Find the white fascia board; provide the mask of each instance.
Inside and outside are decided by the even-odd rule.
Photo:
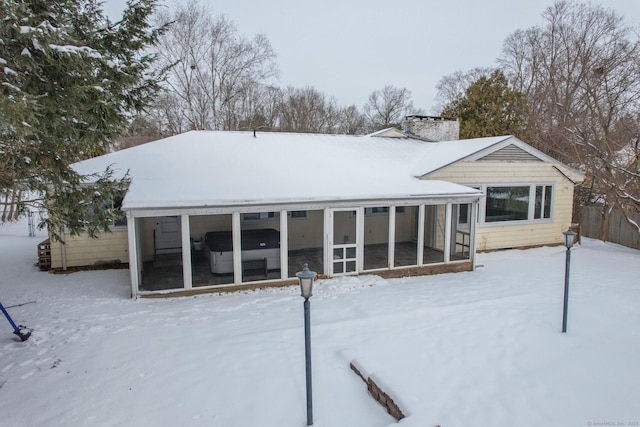
[[[228,214],[235,212],[246,213],[271,211],[322,210],[326,208],[355,207],[410,206],[423,204],[430,205],[453,203],[460,204],[471,203],[482,198],[484,194],[477,190],[471,189],[469,193],[426,195],[420,195],[379,199],[350,199],[312,202],[278,203],[265,203],[246,205],[229,205],[194,207],[157,207],[129,209],[123,208],[133,217],[151,217],[185,215],[205,215]]]

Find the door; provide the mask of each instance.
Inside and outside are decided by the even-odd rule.
[[[157,218],[154,236],[155,234],[155,254],[181,253],[182,249],[181,226],[180,216],[166,216],[164,217]]]
[[[332,257],[332,269],[331,274],[335,276],[351,274],[357,274],[358,270],[359,253],[358,242],[358,211],[355,209],[347,209],[343,210],[333,210],[333,239],[331,251]]]

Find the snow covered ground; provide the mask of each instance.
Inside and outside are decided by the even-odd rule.
[[[476,272],[391,280],[367,276],[318,281],[311,302],[315,426],[383,427],[396,423],[368,394],[364,383],[348,368],[352,359],[379,382],[407,414],[399,426],[538,426],[640,425],[640,252],[588,239],[573,250],[568,332],[561,334],[565,248],[557,247],[480,254]],[[6,306],[36,301],[8,310],[16,322],[33,328],[33,336],[24,343],[18,341],[7,322],[0,318],[0,426],[241,426],[282,427],[306,425],[302,297],[296,287],[171,299],[129,299],[128,270],[100,271],[56,275],[36,270],[36,244],[44,238],[28,238],[26,223],[0,226],[0,301]]]

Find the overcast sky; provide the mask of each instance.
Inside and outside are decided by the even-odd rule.
[[[550,0],[525,0],[521,2],[510,0],[375,0],[361,1],[339,0],[226,0],[212,1],[200,0],[216,14],[225,14],[235,22],[240,34],[249,38],[258,33],[265,33],[277,55],[280,75],[276,85],[300,87],[311,86],[326,94],[335,97],[340,106],[355,104],[361,109],[371,92],[387,85],[408,88],[412,93],[414,105],[431,115],[436,93],[435,86],[443,76],[477,67],[494,66],[505,38],[516,30],[528,28],[541,23],[540,14],[554,2]],[[640,0],[604,0],[597,2],[611,8],[624,17],[627,24],[640,26]],[[105,11],[113,18],[118,18],[126,0],[106,0]],[[163,3],[170,7],[172,0]]]

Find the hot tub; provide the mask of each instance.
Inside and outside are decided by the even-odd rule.
[[[280,234],[278,230],[272,229],[257,229],[255,230],[242,230],[241,235],[241,255],[242,261],[245,265],[249,265],[248,261],[257,261],[264,260],[266,270],[280,269]],[[232,233],[231,231],[206,232],[204,242],[209,254],[210,271],[215,274],[224,274],[233,273],[233,256]]]

